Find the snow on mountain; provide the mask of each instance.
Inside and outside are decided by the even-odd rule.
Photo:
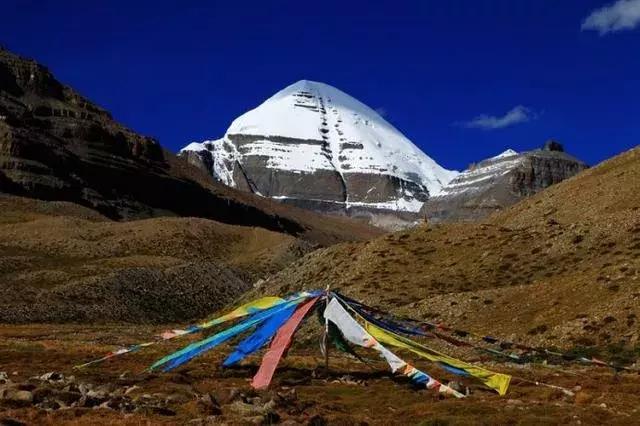
[[[492,159],[498,159],[518,155],[518,152],[512,149],[508,149],[506,150],[500,154],[491,158]]]
[[[181,152],[196,163],[207,157],[211,174],[227,184],[281,200],[298,200],[300,204],[318,209],[320,204],[331,204],[329,209],[333,211],[336,203],[345,208],[417,212],[428,197],[438,194],[458,173],[441,167],[375,111],[352,97],[333,87],[322,83],[302,80],[285,88],[254,109],[242,115],[233,121],[222,139],[189,144]]]
[[[215,140],[205,141],[201,143],[195,142],[189,144],[181,150],[182,154],[189,152],[196,153],[205,153],[203,152],[215,153],[211,158],[211,165],[207,169],[216,179],[229,186],[236,187],[233,177],[232,170],[226,165],[232,164],[239,155],[234,145],[222,137],[221,139]]]
[[[352,97],[333,87],[322,83],[302,80],[280,91],[256,108],[234,120],[226,134],[280,136],[304,140],[327,140],[332,154],[342,153],[341,156],[325,156],[319,148],[310,153],[307,147],[292,149],[277,143],[257,143],[251,146],[253,154],[270,155],[273,160],[270,167],[302,171],[312,171],[318,168],[335,169],[351,173],[359,171],[385,173],[426,185],[431,193],[436,193],[458,173],[445,170],[423,152],[375,111]],[[350,147],[349,144],[362,144],[363,148]]]

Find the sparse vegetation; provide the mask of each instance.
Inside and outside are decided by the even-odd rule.
[[[638,295],[640,246],[640,218],[634,209],[640,202],[640,192],[631,189],[640,179],[640,149],[636,149],[530,198],[480,224],[460,224],[432,225],[371,240],[367,243],[343,244],[319,251],[299,265],[283,270],[269,279],[267,287],[276,293],[284,282],[292,288],[316,288],[350,282],[349,293],[355,297],[366,295],[368,301],[412,315],[419,315],[421,311],[439,312],[444,323],[515,337],[537,344],[572,346],[571,339],[583,339],[595,345],[607,345],[624,334],[639,339],[636,316],[640,314],[640,299]],[[308,275],[322,268],[328,257],[343,258],[357,252],[359,257],[317,275]],[[596,203],[590,190],[597,182],[604,191]],[[624,167],[627,173],[613,178],[611,172]],[[584,318],[599,318],[595,324],[581,323]],[[541,323],[549,328],[544,331],[537,328]]]

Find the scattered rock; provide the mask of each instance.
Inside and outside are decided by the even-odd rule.
[[[67,407],[78,401],[82,398],[82,394],[78,392],[61,391],[55,394],[56,401],[64,403]]]
[[[119,386],[113,383],[98,385],[88,383],[76,382],[73,376],[67,377],[60,373],[52,372],[40,376],[33,377],[22,383],[12,383],[4,373],[2,376],[4,383],[0,385],[0,398],[4,405],[15,408],[32,406],[42,410],[51,411],[70,408],[81,409],[99,409],[119,411],[123,413],[141,413],[165,416],[175,416],[176,412],[169,406],[184,404],[197,399],[198,410],[206,416],[200,424],[212,424],[212,420],[223,413],[217,398],[210,394],[198,395],[189,390],[180,390],[169,393],[145,393],[132,398],[133,392],[141,388],[137,386]],[[266,422],[273,422],[280,417],[274,410],[277,402],[273,399],[266,403],[255,393],[244,394],[240,389],[231,389],[227,397],[251,408],[245,410],[248,417],[259,416]],[[295,392],[284,393],[277,400],[282,401],[295,399]]]
[[[335,380],[334,380],[330,383],[338,383],[350,385],[366,386],[367,385],[365,380],[357,379],[349,375],[344,375]]]
[[[250,416],[252,417],[247,417],[244,419],[246,423],[251,424],[258,425],[262,425],[264,422],[264,417],[262,416]]]
[[[577,404],[588,404],[592,402],[594,398],[593,395],[583,391],[576,393],[575,402]]]
[[[315,415],[308,421],[307,425],[310,426],[327,426],[328,424],[327,420],[323,417],[319,415]]]
[[[42,388],[35,389],[33,392],[33,399],[34,403],[38,404],[41,403],[51,396],[55,393],[54,389],[53,389],[46,387],[40,387]]]
[[[219,404],[213,395],[206,393],[202,397],[198,399],[197,405],[199,412],[212,416],[216,416],[222,414],[222,411]]]
[[[263,416],[263,420],[261,424],[267,424],[269,425],[278,423],[280,420],[280,416],[277,412],[273,411],[269,411]]]
[[[129,387],[124,391],[124,395],[128,395],[134,391],[141,388],[138,386],[134,385],[130,387]]]
[[[294,405],[298,398],[295,388],[293,388],[287,392],[276,392],[276,401],[278,404],[278,406],[289,406]]]
[[[276,403],[272,400],[262,405],[258,404],[251,404],[240,401],[236,401],[228,406],[230,410],[244,417],[250,417],[258,415],[265,416],[270,414],[274,412],[275,404]]]
[[[26,424],[17,420],[10,418],[1,418],[0,421],[0,426],[26,426]]]
[[[205,418],[198,418],[191,420],[186,424],[188,425],[199,426],[203,426],[221,424],[225,424],[220,422],[219,418],[215,416],[209,416]]]
[[[60,382],[65,381],[65,376],[61,373],[53,372],[49,372],[39,377],[39,379],[43,381],[54,382]]]
[[[33,401],[33,393],[29,391],[25,390],[21,390],[9,389],[6,393],[4,399],[16,406],[26,406],[30,405]]]
[[[37,407],[44,409],[48,411],[55,410],[57,410],[63,407],[63,405],[57,401],[48,399],[37,405],[39,406]]]
[[[91,407],[98,406],[104,402],[108,399],[107,393],[90,390],[82,398],[83,402],[82,406]]]
[[[217,398],[216,399],[220,404],[225,405],[229,404],[241,398],[243,393],[237,388],[230,388],[216,393]]]
[[[458,392],[465,393],[465,388],[462,383],[455,381],[451,381],[449,382],[448,382],[447,386],[454,390]]]
[[[193,395],[188,395],[184,393],[173,393],[165,398],[165,402],[168,404],[183,404],[188,402],[192,400],[193,399]]]
[[[81,383],[77,385],[78,392],[79,391],[82,395],[86,395],[86,394],[90,389],[91,391],[92,386],[90,384],[82,383]]]

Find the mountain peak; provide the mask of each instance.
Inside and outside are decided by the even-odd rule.
[[[318,210],[367,211],[396,211],[417,213],[425,200],[438,192],[459,173],[444,169],[370,107],[329,84],[302,79],[281,90],[254,109],[235,119],[222,139],[201,146],[201,151],[207,150],[214,155],[206,161],[214,166],[212,174],[227,184],[280,200]],[[199,151],[191,144],[184,152]]]
[[[492,159],[497,159],[509,157],[516,155],[518,155],[518,152],[512,149],[508,149],[503,152],[491,158]]]

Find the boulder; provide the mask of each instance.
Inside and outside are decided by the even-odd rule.
[[[16,406],[28,406],[32,404],[34,397],[31,391],[12,389],[6,391],[3,399],[11,405]]]

